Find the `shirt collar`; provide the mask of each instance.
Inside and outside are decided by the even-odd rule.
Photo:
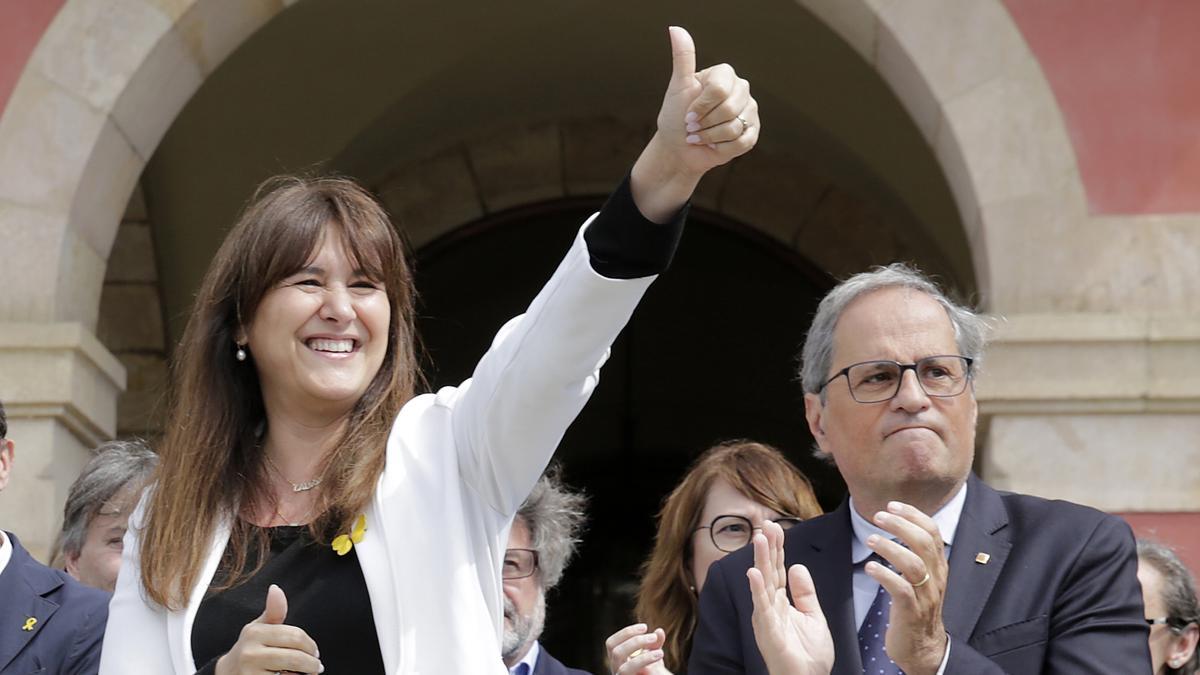
[[[540,654],[540,648],[539,641],[535,640],[530,646],[521,660],[511,668],[509,669],[510,675],[531,675],[534,671],[537,660]],[[523,664],[526,669],[521,669]]]
[[[9,562],[14,551],[14,547],[11,543],[6,533],[0,529],[0,573],[3,573]]]
[[[865,541],[872,534],[894,539],[892,535],[862,517],[855,508],[852,495],[849,501],[849,507],[854,538],[851,543],[852,564],[858,565],[872,555],[873,551],[865,545]],[[959,491],[944,505],[932,515],[947,548],[952,544],[965,502],[967,484],[965,480]]]

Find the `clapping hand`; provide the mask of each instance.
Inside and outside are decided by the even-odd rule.
[[[875,562],[868,563],[864,571],[885,587],[892,599],[888,628],[885,638],[885,648],[890,658],[906,672],[915,675],[936,672],[945,656],[948,638],[942,618],[942,610],[948,578],[948,565],[945,555],[943,539],[935,522],[926,514],[910,505],[894,501],[888,503],[887,510],[875,514],[874,523],[896,537],[902,544],[877,535],[868,536],[867,546],[887,560],[897,571]]]
[[[835,652],[831,634],[820,606],[811,576],[803,565],[794,565],[785,572],[783,547],[784,533],[778,524],[767,521],[761,533],[755,534],[752,540],[755,566],[747,571],[754,608],[752,622],[756,642],[771,675],[828,675],[833,667]],[[789,583],[791,588],[791,602],[786,589]]]
[[[665,636],[663,629],[659,628],[649,633],[647,624],[639,623],[622,628],[613,634],[606,640],[606,649],[610,667],[615,675],[671,675],[663,663]]]

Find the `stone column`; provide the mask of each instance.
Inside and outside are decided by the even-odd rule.
[[[60,526],[62,510],[70,485],[98,442],[112,437],[116,429],[117,400],[125,385],[125,369],[86,328],[76,323],[0,323],[0,399],[6,407],[9,438],[15,442],[15,464],[9,486],[0,496],[0,527],[16,533],[32,555],[44,561]]]

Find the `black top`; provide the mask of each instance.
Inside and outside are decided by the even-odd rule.
[[[385,672],[367,589],[355,549],[341,557],[328,545],[314,544],[306,526],[267,527],[270,544],[267,561],[257,573],[236,587],[207,596],[200,604],[191,634],[194,662],[203,665],[198,674],[213,674],[218,658],[228,652],[236,642],[243,626],[263,613],[268,588],[272,584],[279,585],[287,597],[288,611],[285,623],[302,629],[316,642],[326,673],[381,674]],[[248,569],[253,569],[257,551],[252,543],[247,560]],[[228,570],[218,570],[215,583],[228,577]]]

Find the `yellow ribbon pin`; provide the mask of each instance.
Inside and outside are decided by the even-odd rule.
[[[32,631],[38,620],[34,617],[28,617],[22,627],[22,630],[28,632]]]
[[[360,514],[356,520],[351,532],[347,534],[338,535],[332,542],[332,549],[340,556],[344,556],[352,549],[354,544],[360,543],[364,537],[365,532],[367,528],[365,514]]]

